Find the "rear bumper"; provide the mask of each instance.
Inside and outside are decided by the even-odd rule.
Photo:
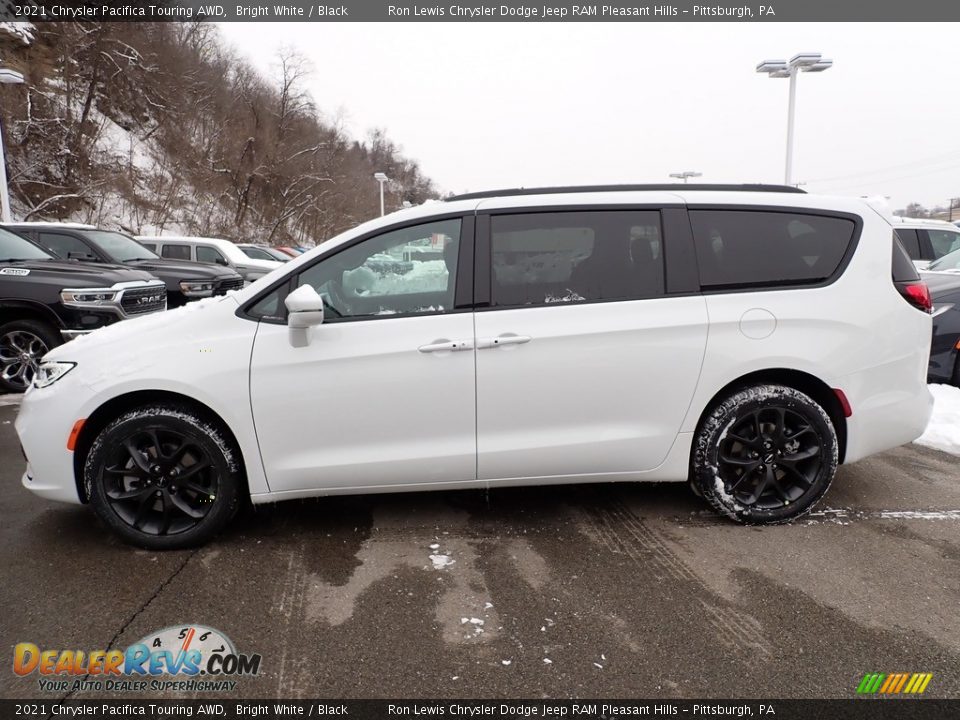
[[[869,369],[839,380],[837,385],[848,395],[852,409],[852,416],[847,419],[847,445],[844,463],[851,463],[870,455],[909,443],[923,434],[929,421],[933,407],[933,398],[922,378],[904,385],[903,377],[923,378],[926,373],[918,372],[914,358],[902,361]]]

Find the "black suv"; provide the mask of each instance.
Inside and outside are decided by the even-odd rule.
[[[22,392],[29,386],[41,358],[52,348],[73,337],[121,320],[166,309],[166,295],[163,283],[145,271],[117,265],[87,265],[71,260],[59,260],[35,244],[14,233],[0,229],[0,391]]]
[[[168,307],[175,308],[195,299],[225,294],[228,290],[240,290],[244,285],[244,280],[236,271],[218,265],[165,259],[148,250],[131,237],[119,232],[98,229],[92,226],[62,223],[16,223],[3,226],[39,244],[57,257],[87,262],[123,264],[147,271],[165,282]]]

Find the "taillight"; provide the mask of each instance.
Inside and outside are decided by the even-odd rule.
[[[911,281],[913,282],[895,283],[898,290],[905,300],[918,309],[927,313],[931,313],[933,305],[929,289],[925,282],[921,281]]]

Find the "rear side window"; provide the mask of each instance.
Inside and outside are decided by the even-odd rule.
[[[920,260],[922,257],[918,234],[916,229],[904,228],[896,228],[895,233],[899,238],[903,248],[911,259]]]
[[[161,252],[161,256],[165,258],[186,260],[190,260],[191,258],[190,246],[184,245],[164,245]]]
[[[828,279],[837,271],[850,246],[856,227],[851,219],[798,213],[730,210],[691,210],[689,214],[696,246],[701,286],[714,289],[809,284],[815,284]]]
[[[898,229],[894,232],[893,241],[892,278],[894,282],[915,282],[919,280],[919,276],[915,266],[912,261],[902,242],[902,231]]]
[[[664,274],[659,211],[594,211],[497,215],[491,217],[491,302],[493,306],[512,307],[577,302],[642,299],[662,295],[664,290]]]

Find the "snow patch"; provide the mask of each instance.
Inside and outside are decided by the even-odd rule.
[[[429,557],[433,565],[434,569],[441,570],[455,563],[455,562],[450,556],[441,554],[431,554]]]
[[[924,434],[914,442],[921,445],[956,455],[960,455],[960,388],[938,384],[930,384],[929,389],[934,398],[934,404],[933,413]]]

